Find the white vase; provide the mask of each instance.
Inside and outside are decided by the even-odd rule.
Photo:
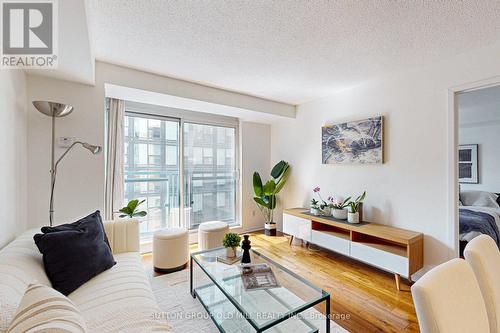
[[[347,210],[343,209],[338,209],[334,208],[331,212],[332,212],[332,216],[337,219],[344,220],[345,220],[348,218],[348,214]]]
[[[226,247],[226,257],[230,258],[234,258],[236,255],[236,247]]]
[[[311,206],[310,213],[316,216],[319,215],[319,209],[317,208],[312,208]]]
[[[348,215],[348,221],[349,223],[353,223],[353,224],[361,222],[359,220],[359,214],[358,212],[354,213],[349,212]]]

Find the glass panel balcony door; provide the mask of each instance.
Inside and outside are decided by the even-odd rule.
[[[236,129],[232,127],[227,127],[184,122],[183,126],[184,173],[184,191],[185,225],[190,229],[196,229],[200,223],[213,220],[223,221],[233,225],[236,221],[236,186],[237,182],[236,153],[235,147],[236,141]]]
[[[125,154],[124,158],[125,198],[126,202],[133,199],[146,200],[139,208],[147,211],[147,216],[141,219],[140,229],[142,238],[149,238],[154,231],[166,227],[181,226],[179,211],[180,201],[179,156],[179,132],[180,122],[175,119],[160,117],[154,117],[127,112],[124,121],[124,148]]]

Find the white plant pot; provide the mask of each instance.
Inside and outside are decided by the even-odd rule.
[[[227,247],[226,250],[226,256],[229,258],[234,258],[236,255],[236,247]]]
[[[348,211],[344,209],[332,209],[332,216],[337,219],[344,220],[346,220],[348,217]]]
[[[322,214],[325,216],[331,216],[332,212],[331,214],[331,207],[326,207],[322,210]]]
[[[276,223],[265,223],[265,235],[270,236],[276,236]]]
[[[359,220],[359,214],[358,212],[354,213],[349,212],[348,215],[348,221],[349,223],[353,223],[353,224],[361,222]]]
[[[319,209],[315,208],[311,208],[310,211],[310,213],[316,216],[319,215]]]

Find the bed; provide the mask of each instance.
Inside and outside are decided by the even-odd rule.
[[[479,191],[464,191],[460,193],[459,223],[460,256],[463,256],[463,250],[468,242],[479,235],[486,234],[493,238],[500,250],[500,197],[498,193]]]

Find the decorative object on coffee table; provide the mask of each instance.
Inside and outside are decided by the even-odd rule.
[[[241,241],[241,237],[236,233],[227,233],[224,237],[222,243],[222,244],[226,249],[226,254],[227,258],[232,258],[236,257],[236,250],[238,246],[239,246]]]
[[[33,101],[34,107],[40,112],[50,117],[52,121],[51,132],[51,167],[50,171],[51,177],[51,183],[49,211],[49,223],[51,227],[53,225],[54,201],[54,193],[56,181],[57,168],[60,162],[75,145],[81,145],[94,154],[100,153],[102,147],[79,141],[76,141],[61,155],[57,161],[55,159],[55,118],[69,115],[74,110],[73,106],[67,104],[45,101]]]
[[[241,247],[243,250],[243,256],[241,262],[242,264],[246,264],[251,263],[250,251],[251,247],[251,242],[249,239],[249,235],[244,235],[244,239],[241,245]]]
[[[277,195],[284,186],[290,173],[290,167],[288,163],[282,160],[273,167],[271,174],[272,179],[263,184],[262,180],[258,172],[254,172],[253,177],[254,199],[262,213],[265,219],[265,234],[269,236],[276,236],[276,224],[273,218],[273,214],[277,201]]]

